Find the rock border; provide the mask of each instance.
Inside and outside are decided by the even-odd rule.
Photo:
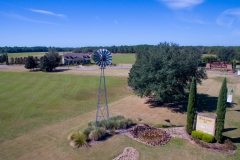
[[[135,148],[131,147],[126,147],[123,152],[123,153],[118,156],[112,160],[138,160],[139,158],[139,153]]]

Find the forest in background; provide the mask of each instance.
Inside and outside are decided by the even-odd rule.
[[[77,48],[71,47],[50,47],[43,46],[25,47],[16,47],[18,46],[13,47],[3,46],[5,47],[0,47],[0,53],[12,53],[31,52],[48,52],[48,50],[53,48],[58,52],[66,52],[83,53],[94,52],[100,48],[104,48],[109,50],[112,53],[137,53],[146,50],[148,50],[155,47],[157,45],[141,45],[129,46],[124,45],[120,46],[97,46],[79,47],[75,47]],[[227,46],[229,47],[223,46],[179,46],[182,48],[186,48],[193,47],[197,49],[201,54],[212,54],[217,55],[217,54],[221,49],[225,48],[229,48],[233,49],[236,53],[236,54],[240,54],[240,46]]]

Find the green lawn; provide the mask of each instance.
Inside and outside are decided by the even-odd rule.
[[[205,160],[224,160],[226,159],[235,160],[239,159],[240,154],[239,129],[240,97],[239,84],[235,84],[234,102],[236,103],[233,108],[228,108],[226,116],[225,126],[226,130],[223,135],[233,138],[238,148],[238,152],[232,155],[216,153],[199,147],[183,139],[172,138],[167,145],[154,147],[145,145],[123,135],[116,135],[103,141],[98,144],[91,147],[75,149],[69,146],[69,142],[66,137],[74,130],[86,128],[87,124],[90,120],[94,120],[96,107],[98,85],[100,76],[62,74],[37,72],[14,72],[0,71],[0,86],[1,90],[0,95],[0,159],[84,159],[88,160],[101,159],[113,159],[122,152],[124,148],[130,146],[136,148],[140,154],[140,160],[170,159]],[[127,77],[110,77],[106,77],[110,109],[115,115],[123,113],[124,107],[122,106],[117,109],[120,104],[129,107],[127,111],[133,114],[137,114],[131,105],[124,103],[123,98],[127,96],[132,97],[132,92],[126,89],[127,83]],[[218,76],[217,78],[210,78],[209,83],[205,84],[203,82],[203,87],[199,89],[204,93],[208,92],[210,85],[219,84]],[[158,108],[151,108],[156,111],[145,119],[153,119],[157,116],[162,116],[155,113]],[[145,112],[141,114],[149,114]],[[211,90],[215,92],[219,91]]]
[[[8,53],[9,58],[12,57],[21,57],[36,56],[41,56],[45,55],[46,52],[23,52],[21,53]]]
[[[82,114],[96,109],[98,85],[99,85],[99,76],[93,76],[69,75],[63,75],[51,73],[30,73],[0,72],[0,86],[1,90],[0,95],[0,143],[6,140],[14,138],[20,134],[28,132],[28,131],[40,126],[49,124],[57,121]],[[128,95],[129,92],[124,91],[127,85],[125,78],[106,77],[109,102],[111,103],[115,100]]]
[[[135,56],[135,54],[112,54],[113,57],[111,58],[113,59],[112,62],[113,64],[117,64],[120,65],[121,63],[124,64],[134,64],[136,59]]]

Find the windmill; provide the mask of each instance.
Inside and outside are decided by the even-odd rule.
[[[110,52],[108,50],[104,49],[98,49],[93,55],[93,59],[96,64],[100,67],[101,71],[100,76],[100,80],[98,92],[97,110],[96,115],[96,126],[97,126],[99,121],[104,120],[109,120],[108,102],[107,95],[106,86],[106,82],[104,73],[104,69],[110,64],[111,64],[112,60],[112,56]]]

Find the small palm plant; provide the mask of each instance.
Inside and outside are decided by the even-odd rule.
[[[79,147],[88,146],[87,139],[86,135],[82,132],[80,131],[78,132],[73,132],[69,137],[69,139],[73,142],[75,146],[79,148]]]

